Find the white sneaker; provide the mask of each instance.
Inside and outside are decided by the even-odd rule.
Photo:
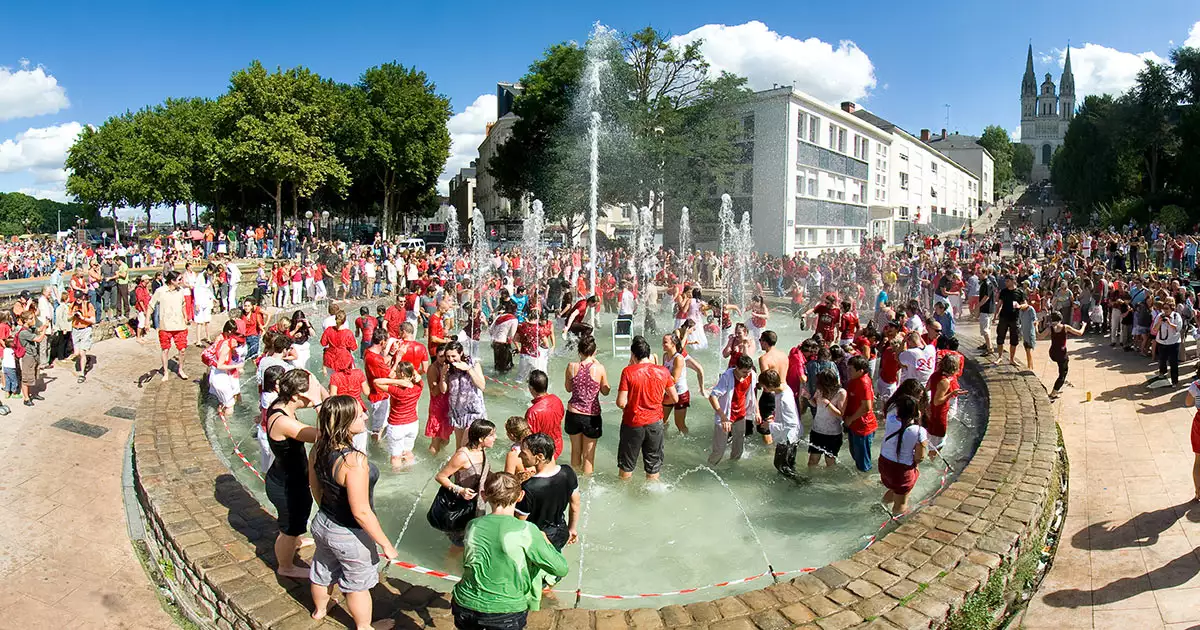
[[[1150,388],[1158,389],[1163,388],[1171,387],[1171,383],[1169,378],[1162,378],[1164,379],[1152,381],[1149,385]]]

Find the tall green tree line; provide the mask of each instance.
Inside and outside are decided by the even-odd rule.
[[[1100,95],[1087,96],[1069,128],[1063,145],[1055,154],[1052,164],[1052,180],[1058,193],[1066,199],[1079,221],[1090,221],[1093,217],[1111,224],[1123,224],[1130,218],[1144,221],[1167,209],[1176,224],[1194,224],[1200,216],[1200,49],[1185,47],[1172,51],[1169,65],[1147,60],[1132,88],[1120,96]]]
[[[366,70],[355,85],[340,84],[300,67],[270,71],[256,61],[232,74],[228,91],[215,99],[195,98],[176,99],[111,117],[98,127],[85,127],[68,153],[67,191],[81,203],[113,215],[120,206],[144,208],[149,223],[152,208],[170,206],[174,222],[182,206],[190,223],[204,206],[211,217],[223,223],[272,222],[277,228],[285,222],[285,206],[295,222],[302,206],[317,211],[329,208],[344,217],[374,217],[384,234],[393,231],[405,214],[430,214],[437,206],[436,182],[449,154],[450,103],[422,71],[391,62]]]

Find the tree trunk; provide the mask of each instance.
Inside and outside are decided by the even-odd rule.
[[[151,212],[152,208],[151,204],[147,204],[145,210],[146,210],[147,226],[147,231],[151,231]]]
[[[390,234],[390,223],[391,219],[390,204],[392,193],[392,184],[394,180],[394,172],[389,172],[384,178],[384,199],[379,229],[382,238],[386,241]]]
[[[292,222],[299,230],[298,217],[298,187],[294,184],[291,193],[292,191],[292,210],[293,214],[292,218]]]
[[[189,200],[186,205],[186,219],[190,227],[191,226],[195,226],[199,221],[193,221],[193,203]]]
[[[110,210],[112,217],[113,221],[114,235],[115,241],[119,246],[120,240],[120,232],[118,220],[117,221],[116,204],[110,206]]]
[[[280,245],[280,238],[282,230],[282,180],[277,180],[276,191],[274,196],[275,206],[275,231],[274,246],[277,252]]]
[[[177,218],[177,203],[172,203],[172,228],[177,227],[178,223]]]

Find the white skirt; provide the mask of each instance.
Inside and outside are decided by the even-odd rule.
[[[295,366],[304,369],[308,369],[307,366],[311,352],[308,344],[295,344],[292,347],[296,354]]]
[[[218,401],[221,407],[232,407],[240,390],[240,386],[239,379],[228,372],[213,367],[209,369],[208,379],[209,383],[209,391]]]
[[[211,302],[203,303],[199,302],[195,303],[195,307],[193,320],[195,323],[206,324],[212,322],[212,303]]]

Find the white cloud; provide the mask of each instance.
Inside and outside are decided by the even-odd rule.
[[[62,169],[68,151],[82,129],[82,125],[75,121],[43,128],[31,128],[0,144],[0,173],[11,173],[23,171],[33,171],[35,175],[45,177],[40,181],[55,181],[64,179],[50,172]]]
[[[1200,21],[1198,21],[1192,25],[1189,30],[1187,39],[1184,41],[1183,46],[1188,47],[1195,47],[1200,48]]]
[[[1020,142],[1021,138],[1021,125],[1016,125],[1013,131],[1009,134],[1011,142],[1015,143]]]
[[[20,188],[18,192],[40,199],[48,199],[60,202],[68,202],[72,201],[62,186],[55,188]]]
[[[41,66],[31,68],[27,60],[21,59],[21,68],[15,71],[7,67],[0,67],[0,121],[58,112],[69,105],[65,90],[53,76],[47,74]]]
[[[1135,84],[1138,72],[1143,69],[1146,60],[1152,60],[1161,64],[1166,60],[1152,51],[1137,53],[1129,53],[1093,43],[1085,43],[1082,48],[1071,47],[1072,68],[1076,85],[1076,104],[1081,105],[1085,95],[1104,94],[1120,95]],[[1060,68],[1065,64],[1066,50],[1057,51]],[[1054,77],[1057,83],[1059,77]]]
[[[671,39],[672,43],[680,44],[703,39],[702,51],[714,71],[728,71],[746,77],[750,87],[756,90],[769,89],[775,84],[788,85],[794,83],[797,89],[830,103],[864,99],[877,84],[873,65],[867,54],[852,41],[842,40],[836,46],[814,37],[802,40],[772,31],[763,22],[751,21],[740,25],[708,24]]]
[[[448,122],[448,127],[452,140],[450,155],[438,184],[438,189],[441,194],[447,194],[449,181],[455,177],[461,168],[468,167],[471,161],[477,159],[479,146],[486,136],[487,124],[496,121],[497,99],[496,94],[484,94],[479,96],[463,111],[453,115]]]

